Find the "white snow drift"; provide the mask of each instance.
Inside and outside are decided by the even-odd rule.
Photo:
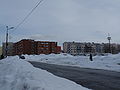
[[[102,69],[116,71],[120,72],[120,54],[112,55],[111,54],[107,56],[95,56],[93,57],[93,61],[91,61],[89,60],[89,56],[73,56],[66,54],[67,55],[61,54],[56,55],[56,54],[45,55],[41,54],[43,55],[39,55],[31,56],[33,55],[28,56],[28,55],[25,56],[27,61],[30,61],[28,60],[33,61],[42,62],[55,64],[64,65],[69,65],[81,67],[88,68],[98,69]]]
[[[73,82],[66,79],[65,79],[55,76],[52,74],[44,70],[39,69],[34,67],[29,63],[28,62],[23,60],[19,60],[18,57],[10,57],[6,59],[4,59],[1,61],[0,62],[0,90],[88,90],[88,89],[81,86]],[[33,59],[37,58],[33,56],[34,57],[30,57]],[[40,57],[42,58],[41,55]]]

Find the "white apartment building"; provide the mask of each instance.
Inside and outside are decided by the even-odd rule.
[[[69,53],[67,54],[75,55],[88,54],[93,53],[94,54],[99,53],[103,53],[104,52],[103,47],[103,45],[96,43],[86,43],[72,42],[64,42],[63,45],[63,49],[64,53]]]

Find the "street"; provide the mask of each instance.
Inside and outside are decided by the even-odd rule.
[[[90,89],[97,90],[120,90],[120,72],[116,72],[104,70],[91,69],[76,67],[68,66],[56,65],[52,64],[48,64],[37,62],[30,62],[32,65],[38,68],[40,68],[48,71],[52,73],[57,76],[65,78],[73,81],[76,82],[76,83],[81,85]]]

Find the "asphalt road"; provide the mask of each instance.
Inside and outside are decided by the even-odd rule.
[[[120,90],[120,72],[115,72],[104,70],[90,69],[84,68],[74,67],[68,66],[56,65],[52,64],[48,64],[37,62],[30,62],[32,65],[38,68],[40,68],[48,71],[52,73],[57,76],[65,78],[73,81],[76,82],[76,83],[81,85],[90,89],[97,90]]]

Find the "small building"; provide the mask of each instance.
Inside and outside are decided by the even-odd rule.
[[[60,54],[62,52],[61,47],[62,46],[57,46],[57,50],[56,48],[57,52],[56,50],[57,54]]]

